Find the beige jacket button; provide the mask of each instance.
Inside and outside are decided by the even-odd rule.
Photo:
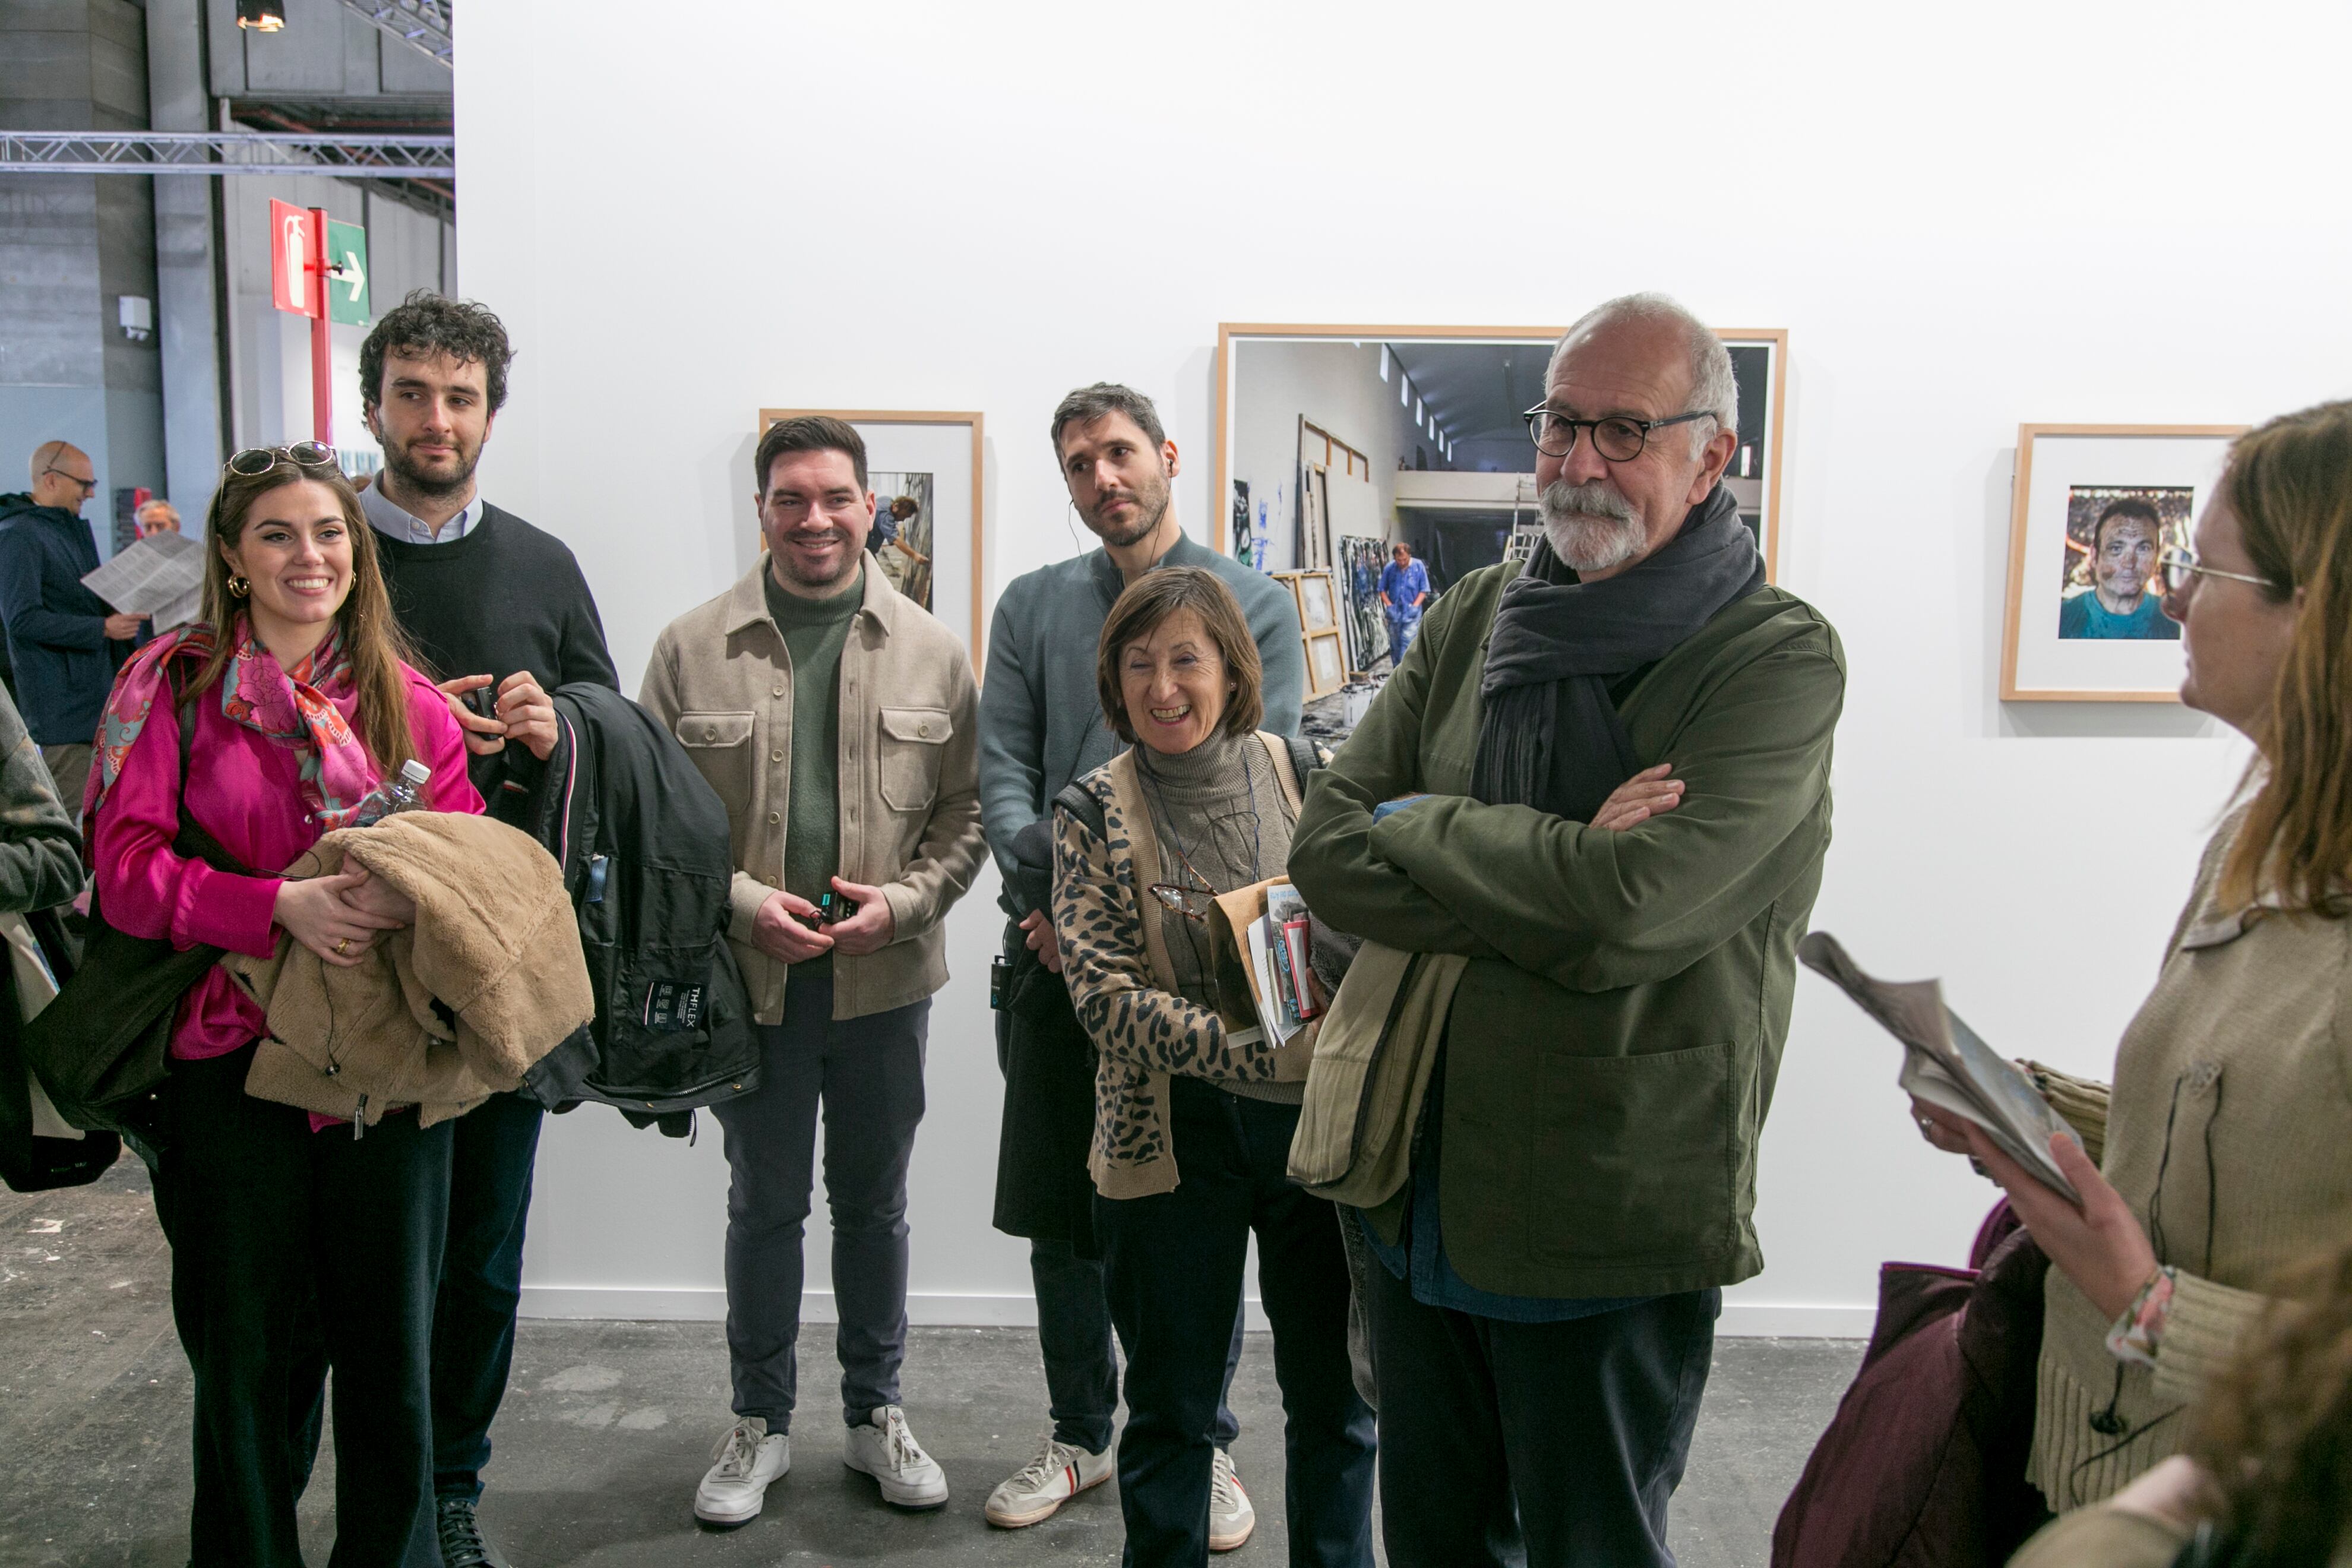
[[[786,754],[782,749],[772,751],[772,762],[782,763],[785,760]]]
[[[707,727],[705,732],[706,742],[715,742],[717,731],[715,727]]]
[[[929,725],[927,721],[919,724],[918,731],[919,738],[926,738],[931,733]]]
[[[769,823],[772,825],[777,823],[781,820],[780,814],[773,812],[770,812],[767,818]]]
[[[772,695],[777,698],[782,698],[785,694],[785,690],[782,686],[778,686],[772,689]]]

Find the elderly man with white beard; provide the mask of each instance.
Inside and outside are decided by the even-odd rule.
[[[1720,477],[1738,442],[1733,367],[1717,337],[1670,299],[1645,293],[1603,303],[1567,331],[1552,355],[1544,404],[1528,412],[1547,537],[1529,562],[1474,572],[1435,604],[1412,649],[1332,764],[1318,772],[1297,825],[1288,870],[1318,915],[1333,926],[1409,953],[1460,956],[1427,968],[1455,978],[1402,1184],[1360,1216],[1375,1258],[1363,1281],[1379,1398],[1383,1532],[1392,1568],[1475,1563],[1670,1565],[1665,1518],[1695,1426],[1723,1289],[1761,1270],[1753,1212],[1756,1150],[1790,1021],[1796,939],[1805,931],[1831,830],[1830,763],[1845,676],[1838,637],[1809,605],[1774,586]]]

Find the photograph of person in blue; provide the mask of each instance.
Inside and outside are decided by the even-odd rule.
[[[1391,562],[1382,569],[1379,589],[1388,628],[1392,668],[1401,664],[1418,630],[1423,610],[1431,594],[1426,566],[1413,558],[1409,544],[1400,540],[1393,545]]]
[[[2182,633],[2179,625],[2163,614],[2155,580],[2166,526],[2155,501],[2137,495],[2109,500],[2098,511],[2086,541],[2069,537],[2070,555],[2087,548],[2087,562],[2070,575],[2089,577],[2089,586],[2061,600],[2058,634],[2061,639],[2101,639],[2177,640]],[[2070,500],[2082,500],[2079,490]]]

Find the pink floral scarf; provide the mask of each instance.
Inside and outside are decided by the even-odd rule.
[[[248,618],[239,616],[234,625],[234,650],[219,686],[221,710],[227,718],[299,752],[300,791],[324,831],[344,826],[381,776],[340,705],[353,700],[350,661],[339,627],[289,671],[252,634]],[[174,658],[200,664],[213,653],[219,635],[209,625],[195,623],[150,642],[126,666],[115,682],[96,738],[98,754],[86,788],[82,816],[86,843],[98,811],[118,777],[159,696],[170,699],[167,668]]]

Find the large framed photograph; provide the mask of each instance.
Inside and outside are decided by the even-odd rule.
[[[2245,427],[2230,426],[2023,425],[2020,431],[2014,478],[2001,698],[2005,700],[2176,701],[2185,669],[2179,626],[2162,613],[2158,558],[2165,546],[2185,542],[2220,474],[2229,445]]]
[[[782,419],[824,413],[856,427],[867,448],[869,487],[877,498],[876,520],[866,544],[871,564],[885,574],[894,587],[936,616],[964,641],[977,673],[984,658],[982,600],[984,528],[982,491],[983,416],[980,412],[857,411],[797,408],[762,408],[758,415],[757,435]]]
[[[1336,570],[1341,622],[1351,624],[1376,602],[1378,571],[1394,541],[1408,543],[1439,593],[1475,568],[1521,557],[1540,530],[1534,450],[1521,415],[1545,398],[1544,370],[1563,328],[1223,323],[1219,330],[1216,479],[1222,549],[1270,572]],[[1717,329],[1730,352],[1739,389],[1739,441],[1725,477],[1773,575],[1783,530],[1782,483],[1789,334],[1782,329]]]

